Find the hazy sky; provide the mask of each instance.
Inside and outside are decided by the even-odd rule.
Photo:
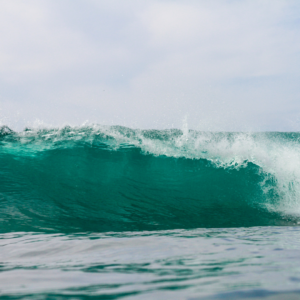
[[[14,128],[20,128],[40,122],[54,126],[66,124],[79,125],[86,121],[91,123],[123,125],[144,128],[160,128],[181,127],[184,117],[191,128],[205,130],[300,130],[300,0],[215,0],[209,1],[123,0],[0,0],[0,125],[7,124]]]

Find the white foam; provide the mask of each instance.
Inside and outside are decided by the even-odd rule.
[[[216,167],[231,168],[242,168],[251,163],[257,164],[265,175],[265,180],[261,185],[267,194],[270,188],[267,183],[268,177],[276,181],[276,191],[280,199],[279,203],[271,199],[267,204],[269,209],[289,214],[300,214],[300,144],[297,137],[292,138],[283,133],[225,133],[199,132],[188,130],[187,121],[181,130],[150,131],[134,130],[127,128],[84,124],[83,126],[75,127],[52,128],[42,127],[40,123],[38,128],[28,131],[24,131],[18,134],[19,142],[23,145],[22,152],[40,151],[54,147],[66,147],[79,141],[92,144],[98,139],[106,141],[112,150],[116,150],[127,145],[138,147],[146,154],[157,155],[165,155],[171,157],[184,157],[190,159],[209,159]],[[4,147],[13,148],[8,142]]]

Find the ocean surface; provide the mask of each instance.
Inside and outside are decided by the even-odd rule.
[[[15,132],[5,126],[0,127],[0,299],[212,299],[300,299],[300,133],[284,132],[251,133],[201,132],[186,129],[154,130],[141,130],[115,126],[90,125],[78,127],[38,128]]]

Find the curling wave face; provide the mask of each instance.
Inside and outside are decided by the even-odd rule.
[[[300,133],[214,133],[185,130],[135,130],[118,126],[112,127],[96,126],[34,129],[27,129],[22,132],[14,132],[7,127],[0,128],[0,229],[1,233],[18,231],[63,232],[94,232],[181,229],[208,227],[220,228],[225,227],[283,225],[296,225],[300,219]]]

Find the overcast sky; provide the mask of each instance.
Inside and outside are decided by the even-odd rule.
[[[67,124],[79,125],[85,122],[104,124],[113,124],[144,128],[163,128],[182,127],[183,118],[187,119],[190,128],[202,130],[269,130],[292,131],[300,130],[300,1],[294,0],[196,0],[173,1],[165,0],[118,0],[0,0],[0,126],[5,124],[17,129],[40,122],[54,126]]]

